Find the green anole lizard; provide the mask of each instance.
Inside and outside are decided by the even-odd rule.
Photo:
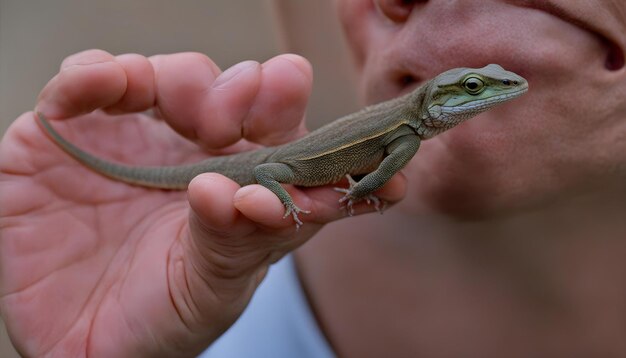
[[[293,142],[278,146],[214,158],[197,163],[177,166],[147,167],[129,166],[110,162],[87,153],[66,140],[55,131],[41,113],[37,115],[42,126],[55,143],[77,160],[98,173],[119,181],[146,187],[166,189],[185,190],[194,177],[205,172],[215,172],[225,175],[241,185],[258,183],[272,191],[285,206],[285,217],[291,215],[298,226],[302,224],[297,214],[309,212],[298,207],[281,183],[307,187],[336,183],[347,175],[350,185],[348,189],[335,189],[346,194],[339,200],[351,214],[353,204],[361,200],[373,201],[378,208],[379,201],[372,193],[383,186],[391,177],[405,166],[418,150],[421,140],[426,140],[486,110],[524,94],[528,89],[528,83],[524,78],[497,65],[492,64],[480,69],[459,68],[446,71],[406,95],[368,107],[330,123]],[[350,175],[364,175],[357,183]]]

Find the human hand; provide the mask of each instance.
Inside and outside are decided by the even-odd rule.
[[[32,112],[18,117],[0,144],[0,230],[0,309],[16,348],[24,355],[83,356],[186,356],[198,354],[228,328],[242,312],[271,264],[306,241],[324,224],[344,216],[337,201],[340,196],[329,188],[288,189],[297,204],[313,213],[302,217],[306,224],[297,232],[291,218],[283,219],[284,208],[276,196],[260,185],[242,187],[219,174],[204,174],[192,180],[187,193],[145,189],[110,180],[88,170],[57,148],[37,125]],[[114,56],[94,49],[74,55],[64,61],[60,71],[43,90],[36,108],[52,120],[78,116],[70,121],[54,121],[53,125],[73,143],[95,154],[127,164],[146,165],[174,165],[216,155],[286,142],[304,134],[303,116],[313,77],[308,62],[295,55],[282,55],[261,64],[252,61],[241,63],[222,73],[212,61],[203,55],[186,53],[147,58],[137,55]],[[378,194],[390,202],[399,199],[405,189],[400,176]],[[136,112],[153,109],[157,119]],[[171,128],[197,145],[175,135]],[[359,212],[374,210],[360,205]]]

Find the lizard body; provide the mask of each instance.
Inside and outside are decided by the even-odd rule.
[[[446,71],[406,95],[378,104],[370,106],[328,124],[291,143],[247,152],[208,159],[197,163],[177,166],[147,167],[129,166],[110,162],[85,152],[66,140],[56,132],[42,114],[38,114],[39,121],[48,135],[64,150],[81,163],[101,174],[117,180],[136,185],[154,188],[184,190],[195,176],[205,172],[215,172],[225,175],[241,185],[258,183],[268,188],[279,198],[286,208],[285,216],[292,215],[297,225],[302,225],[297,214],[305,211],[297,207],[281,183],[302,186],[318,186],[334,183],[347,175],[350,182],[350,189],[338,189],[346,194],[341,200],[350,212],[353,204],[362,199],[378,201],[371,194],[381,187],[397,172],[404,167],[417,151],[421,142],[457,125],[465,120],[494,106],[520,96],[528,90],[528,84],[524,78],[497,65],[492,64],[480,69],[460,68]],[[351,175],[365,175],[358,183],[352,180]]]

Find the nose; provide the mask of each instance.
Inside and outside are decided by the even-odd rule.
[[[415,6],[420,3],[425,3],[429,0],[374,0],[377,6],[380,10],[383,15],[392,21],[396,23],[401,23],[406,21],[409,17]]]

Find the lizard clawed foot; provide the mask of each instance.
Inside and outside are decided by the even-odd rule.
[[[349,183],[349,189],[335,187],[334,190],[345,194],[338,202],[343,205],[341,207],[346,209],[349,216],[353,216],[354,212],[353,205],[364,199],[368,205],[374,204],[375,209],[382,214],[386,207],[386,202],[380,199],[373,194],[369,194],[363,197],[358,198],[353,195],[354,186],[358,183],[348,174],[345,175]]]
[[[285,213],[283,217],[283,219],[291,215],[296,224],[296,230],[298,230],[303,224],[303,222],[299,219],[298,214],[301,213],[306,214],[310,214],[311,212],[310,211],[301,209],[298,207],[293,203],[285,203],[285,209],[286,207]]]
[[[369,194],[369,195],[365,197],[366,202],[369,206],[373,203],[376,210],[378,212],[382,215],[385,209],[386,209],[387,203],[383,200],[372,194]]]

